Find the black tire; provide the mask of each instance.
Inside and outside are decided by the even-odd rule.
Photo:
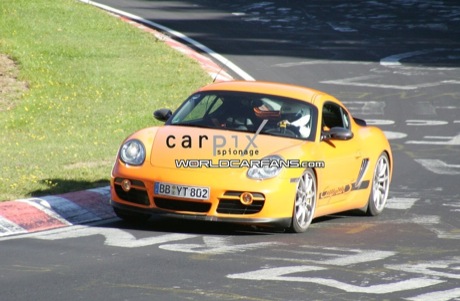
[[[313,170],[307,169],[300,178],[297,184],[296,189],[296,193],[290,231],[294,233],[301,233],[305,232],[312,222],[316,207],[317,191],[317,183],[315,174]]]
[[[387,201],[390,183],[390,164],[388,156],[384,151],[379,157],[375,165],[374,170],[370,194],[368,201],[367,211],[366,214],[370,216],[374,216],[378,215],[383,211]]]

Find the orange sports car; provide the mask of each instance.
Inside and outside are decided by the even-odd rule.
[[[295,232],[304,232],[316,217],[357,209],[373,216],[381,213],[386,204],[392,174],[393,160],[390,145],[382,131],[351,115],[345,106],[334,97],[323,92],[304,87],[278,83],[251,81],[235,81],[211,84],[200,89],[186,99],[174,113],[166,108],[154,111],[154,118],[166,123],[162,126],[145,128],[130,135],[121,145],[111,176],[111,203],[117,216],[127,221],[144,221],[154,214],[197,220],[277,226]]]

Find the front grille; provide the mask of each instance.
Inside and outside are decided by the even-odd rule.
[[[255,201],[250,205],[243,205],[240,201],[228,200],[220,200],[217,210],[218,213],[231,214],[238,214],[242,215],[249,214],[254,214],[259,212],[263,209],[264,201]]]
[[[263,207],[265,202],[265,198],[263,194],[259,193],[252,193],[254,199],[251,205],[245,205],[240,202],[240,195],[244,192],[232,191],[227,191],[219,200],[219,204],[217,210],[218,213],[229,214],[235,214],[242,215],[253,214],[257,213],[261,211]]]
[[[209,211],[211,207],[211,203],[201,202],[187,201],[183,201],[177,200],[158,197],[154,197],[154,202],[157,207],[163,209],[179,211],[185,211],[192,212],[205,213]]]
[[[117,185],[114,185],[117,196],[121,199],[128,202],[144,205],[149,205],[149,198],[147,192],[144,190],[139,189],[135,188],[131,188],[129,191],[125,191],[120,187],[122,186],[115,184]]]

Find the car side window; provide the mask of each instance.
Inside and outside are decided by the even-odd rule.
[[[191,121],[201,119],[206,115],[204,114],[209,114],[215,111],[221,106],[223,102],[222,101],[218,96],[214,95],[207,95],[200,100],[198,104],[195,105],[195,106],[182,121]]]
[[[329,129],[333,127],[342,127],[350,130],[350,118],[347,112],[340,106],[331,102],[329,102],[324,104],[322,112],[322,118],[323,126]]]

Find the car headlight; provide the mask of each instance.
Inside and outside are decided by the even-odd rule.
[[[260,160],[260,164],[257,166],[253,166],[249,168],[247,172],[247,176],[252,179],[257,179],[259,180],[272,178],[277,176],[281,172],[282,168],[282,164],[278,163],[283,160],[280,156],[273,155],[275,156],[267,156]]]
[[[129,165],[142,165],[145,159],[146,154],[145,149],[145,148],[142,142],[138,140],[131,140],[127,141],[121,146],[120,151],[120,159],[125,163]]]

